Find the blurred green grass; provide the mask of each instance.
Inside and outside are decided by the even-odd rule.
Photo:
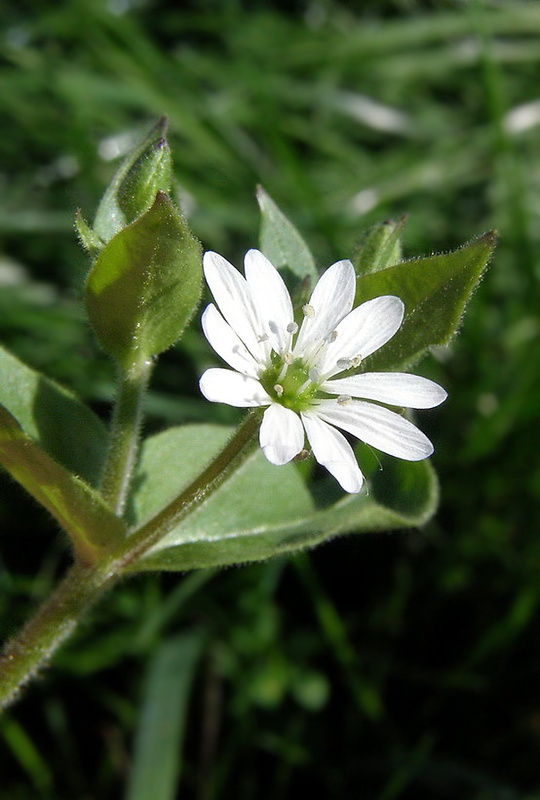
[[[460,338],[421,367],[450,391],[444,407],[422,417],[422,426],[436,443],[435,463],[441,478],[441,508],[436,520],[421,532],[337,540],[302,559],[193,576],[146,576],[127,584],[104,602],[49,672],[0,726],[1,799],[121,798],[131,767],[140,709],[148,698],[160,645],[194,626],[205,632],[206,645],[189,712],[180,797],[289,798],[306,789],[324,797],[359,796],[387,800],[540,798],[539,607],[539,334],[540,1],[525,2],[336,2],[190,1],[181,6],[161,0],[75,0],[53,4],[42,1],[5,5],[0,13],[0,336],[26,362],[70,385],[104,414],[113,390],[113,371],[94,343],[81,311],[80,286],[88,265],[72,230],[75,207],[90,217],[120,155],[159,115],[168,114],[181,201],[202,244],[236,261],[257,239],[256,183],[261,183],[303,232],[322,267],[352,253],[363,229],[375,221],[408,213],[404,252],[410,256],[450,249],[488,229],[498,227],[500,238],[495,260],[472,302]],[[2,545],[0,608],[3,632],[11,630],[50,588],[66,557],[53,525],[15,488],[3,481],[0,502]],[[149,402],[149,429],[204,418],[208,412],[193,387],[209,356],[195,329],[159,365]],[[183,712],[178,700],[170,718]]]

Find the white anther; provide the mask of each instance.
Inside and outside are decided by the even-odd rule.
[[[302,308],[303,313],[306,317],[310,318],[314,318],[315,314],[315,309],[309,304],[305,304]]]
[[[326,338],[326,342],[330,344],[334,342],[337,338],[338,336],[338,332],[339,331],[335,330],[328,334]]]
[[[262,334],[257,337],[257,341],[258,343],[262,343],[268,341],[268,337],[269,338],[267,334]]]
[[[337,366],[340,370],[344,370],[349,369],[352,365],[352,360],[347,358],[341,358],[337,360]]]
[[[350,361],[352,367],[356,368],[356,367],[360,366],[361,363],[363,359],[364,358],[360,355],[353,357]]]
[[[350,395],[339,395],[337,399],[337,403],[340,405],[346,405],[351,402],[352,398]]]
[[[298,330],[298,325],[294,322],[292,322],[287,325],[286,329],[288,333],[293,334],[297,332]]]
[[[285,364],[289,365],[293,363],[294,358],[292,353],[288,352],[283,355],[283,359]]]
[[[277,384],[273,387],[276,394],[279,398],[280,397],[283,395],[284,391],[283,386],[279,384]]]

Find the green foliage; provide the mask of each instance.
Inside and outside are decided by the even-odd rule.
[[[409,215],[403,256],[452,250],[484,229],[500,230],[496,261],[475,296],[458,339],[421,367],[450,391],[444,407],[421,415],[437,448],[433,461],[441,477],[441,505],[435,521],[405,534],[343,537],[310,553],[313,582],[287,558],[235,569],[137,577],[117,587],[59,656],[57,666],[0,725],[3,794],[11,800],[122,797],[139,706],[141,676],[162,642],[195,624],[203,624],[210,642],[193,714],[204,721],[203,756],[197,735],[186,737],[180,796],[288,799],[308,790],[318,795],[429,800],[445,796],[538,799],[538,721],[535,714],[540,597],[538,540],[540,487],[536,436],[540,384],[537,360],[539,231],[536,197],[540,154],[536,109],[540,24],[540,2],[419,2],[268,4],[227,3],[141,4],[78,0],[69,4],[40,4],[39,14],[23,4],[8,4],[3,11],[4,57],[0,70],[2,109],[0,224],[3,251],[27,270],[28,296],[15,328],[6,262],[0,264],[5,313],[0,314],[1,340],[23,361],[73,387],[101,413],[113,394],[111,376],[77,316],[68,326],[56,312],[72,301],[87,265],[72,233],[73,206],[94,209],[114,169],[110,156],[160,113],[169,114],[176,168],[190,225],[207,246],[233,257],[254,244],[257,221],[251,196],[257,182],[291,213],[322,267],[354,253],[361,230],[380,220]],[[52,587],[64,557],[53,524],[4,480],[0,489],[2,540],[0,618],[6,635]],[[47,452],[85,480],[96,480],[103,452],[104,426],[58,385],[40,377],[38,388],[59,405],[40,405],[46,422],[34,419],[32,376],[0,382],[0,399]],[[191,330],[160,362],[148,400],[148,433],[173,422],[216,420],[235,422],[231,411],[201,403],[194,381],[208,364],[208,346]],[[328,699],[315,712],[298,701],[293,687],[315,673],[327,687]],[[81,445],[71,438],[71,416],[81,413]],[[51,301],[33,300],[33,288],[55,289]]]
[[[54,516],[71,539],[76,553],[81,560],[92,562],[100,550],[113,547],[123,539],[126,531],[125,524],[109,510],[99,495],[88,485],[67,470],[40,449],[30,437],[24,433],[16,419],[0,404],[0,463],[24,488]]]
[[[149,666],[136,738],[133,763],[125,800],[174,800],[182,766],[180,757],[189,720],[188,716],[190,695],[193,683],[195,670],[201,653],[202,639],[200,631],[174,637],[161,643]]]
[[[114,236],[98,255],[87,278],[86,301],[89,316],[101,345],[126,368],[135,363],[141,363],[166,350],[178,339],[192,316],[200,298],[202,274],[200,245],[191,233],[184,219],[166,195],[159,191],[151,208]]]
[[[402,251],[401,236],[406,220],[404,216],[397,221],[391,220],[375,224],[365,233],[353,259],[357,275],[361,276],[372,272],[376,272],[387,267],[397,264],[402,260]]]
[[[405,316],[401,328],[385,347],[365,360],[366,370],[386,370],[408,365],[420,358],[429,346],[448,344],[458,329],[464,309],[492,254],[495,238],[494,233],[487,233],[475,242],[451,253],[412,260],[360,277],[357,282],[356,302],[360,303],[384,294],[398,295],[405,304]]]
[[[268,194],[262,187],[257,187],[257,198],[261,214],[261,221],[259,237],[259,247],[276,268],[288,270],[299,280],[308,279],[315,285],[318,275],[314,259],[309,249],[300,234],[292,223],[287,218]]]
[[[136,219],[153,205],[158,192],[170,193],[172,180],[172,163],[170,149],[165,137],[166,131],[166,119],[162,118],[135,149],[131,151],[114,176],[100,202],[93,224],[93,230],[102,243],[106,243],[116,234]]]
[[[81,476],[91,484],[96,482],[100,474],[105,453],[107,434],[105,426],[91,411],[72,394],[54,382],[26,366],[12,355],[0,348],[0,371],[4,377],[0,384],[0,401],[18,421],[25,433],[36,441],[49,455],[74,473]]]
[[[54,776],[46,760],[35,746],[22,725],[15,719],[4,715],[0,720],[0,734],[7,748],[12,752],[15,759],[20,765],[23,771],[28,777],[37,794],[49,793],[54,785]]]
[[[370,495],[346,496],[324,510],[317,511],[303,480],[292,464],[275,468],[258,451],[219,489],[202,506],[171,531],[134,566],[132,570],[151,569],[180,570],[256,561],[318,544],[342,532],[363,532],[416,526],[426,521],[436,509],[438,494],[435,475],[427,462],[393,464],[391,459],[384,459]],[[222,427],[198,425],[172,429],[146,440],[142,452],[134,502],[134,523],[140,524],[159,511],[189,483],[228,439],[231,431]]]

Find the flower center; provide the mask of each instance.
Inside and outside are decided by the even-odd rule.
[[[313,376],[301,359],[288,360],[276,355],[273,365],[262,373],[259,379],[263,387],[274,401],[296,412],[307,410],[311,405],[319,385],[313,381]]]

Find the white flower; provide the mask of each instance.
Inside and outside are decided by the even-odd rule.
[[[206,399],[239,407],[266,407],[260,430],[260,444],[267,459],[278,466],[288,462],[304,449],[304,431],[315,458],[330,471],[346,492],[355,493],[361,490],[363,478],[350,443],[336,428],[340,428],[366,443],[395,457],[413,461],[425,458],[433,452],[432,443],[409,420],[378,403],[402,407],[429,408],[440,404],[447,396],[443,388],[428,379],[405,373],[349,373],[368,356],[385,344],[398,330],[403,320],[404,306],[397,296],[379,296],[353,309],[356,285],[354,268],[350,261],[339,261],[327,269],[317,283],[309,301],[303,308],[303,318],[300,328],[295,322],[290,295],[279,273],[263,254],[251,249],[245,256],[245,277],[218,253],[206,252],[203,261],[205,276],[219,310],[212,304],[205,309],[202,318],[203,331],[210,344],[232,369],[210,368],[201,376],[200,387]],[[341,372],[346,372],[345,377],[334,379]]]

